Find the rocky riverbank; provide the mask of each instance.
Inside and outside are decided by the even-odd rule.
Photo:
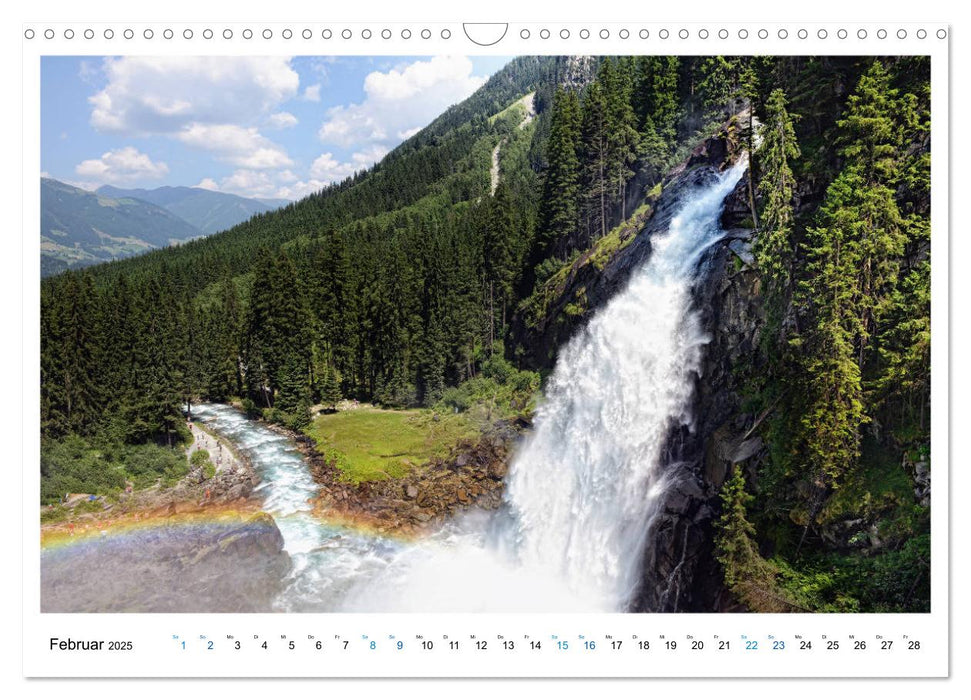
[[[364,482],[357,484],[347,481],[340,469],[319,452],[311,438],[303,434],[276,427],[293,439],[309,464],[312,476],[321,488],[313,506],[315,514],[322,518],[344,520],[369,527],[381,532],[410,535],[433,529],[441,525],[445,520],[471,508],[491,510],[498,508],[502,502],[502,494],[512,448],[529,424],[524,421],[497,421],[485,429],[477,441],[464,441],[456,445],[447,457],[433,460],[413,468],[406,477]]]

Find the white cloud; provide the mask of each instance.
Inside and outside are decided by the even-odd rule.
[[[269,169],[290,166],[292,162],[283,149],[259,133],[255,127],[244,127],[233,124],[214,124],[192,123],[176,134],[176,138],[186,145],[212,152],[220,159],[242,168],[253,169]]]
[[[299,181],[289,186],[281,187],[277,192],[276,197],[293,200],[298,200],[319,191],[328,185],[328,182],[312,179],[304,181]]]
[[[485,78],[472,75],[473,65],[468,57],[437,56],[427,60],[421,60],[387,72],[372,72],[365,78],[364,87],[366,97],[362,103],[338,106],[330,109],[318,133],[321,141],[344,147],[381,144],[387,148],[415,133],[430,122],[446,108],[466,98],[485,82]]]
[[[359,171],[368,168],[386,155],[389,149],[380,144],[374,144],[365,150],[353,153],[350,160],[345,162],[338,161],[330,152],[324,153],[315,160],[310,169],[310,178],[325,183],[338,182]]]
[[[98,130],[139,136],[158,135],[174,137],[188,146],[213,153],[218,158],[239,168],[264,169],[287,167],[292,163],[285,150],[261,134],[256,125],[265,124],[275,128],[288,128],[298,123],[295,116],[278,109],[282,103],[299,95],[299,77],[287,57],[218,57],[180,56],[148,57],[105,58],[101,67],[108,84],[88,100],[92,106],[91,123]]]
[[[287,57],[130,56],[104,59],[103,70],[108,82],[102,90],[88,99],[92,106],[91,123],[96,129],[131,134],[174,133],[193,122],[254,124],[283,102],[298,94],[299,78]]]
[[[298,124],[298,119],[293,114],[284,111],[272,114],[268,117],[267,122],[272,128],[283,129],[294,127]]]
[[[240,169],[220,181],[220,190],[248,197],[274,197],[277,190],[277,185],[270,173],[253,170]]]
[[[153,162],[150,157],[131,146],[105,152],[100,158],[86,160],[77,165],[75,169],[76,174],[89,179],[92,183],[129,184],[148,179],[158,179],[164,177],[168,172],[168,166],[163,162]]]
[[[305,88],[303,95],[304,100],[312,102],[320,102],[321,98],[320,94],[321,86],[318,82],[318,84],[311,85]]]
[[[289,170],[260,170],[241,168],[229,175],[220,179],[218,185],[213,178],[206,178],[195,186],[235,194],[246,197],[285,198],[297,198],[290,194],[293,190],[292,183],[300,184],[296,175]]]

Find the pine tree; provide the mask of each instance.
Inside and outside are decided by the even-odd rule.
[[[575,234],[579,223],[580,166],[577,150],[580,138],[580,106],[575,92],[559,88],[555,94],[552,110],[549,141],[547,148],[548,166],[545,174],[543,195],[540,216],[540,235],[539,244],[540,252],[536,257],[536,262],[540,261],[557,242],[565,240]]]
[[[782,297],[790,287],[791,269],[794,254],[793,227],[794,212],[792,203],[795,187],[795,179],[789,161],[800,156],[792,118],[786,108],[786,99],[781,89],[775,89],[766,102],[766,120],[760,131],[762,141],[757,155],[761,173],[758,189],[763,203],[759,228],[754,252],[761,277],[765,286],[769,306],[777,322],[781,311]]]
[[[486,280],[488,285],[489,307],[493,325],[497,323],[500,333],[504,328],[507,308],[512,299],[517,263],[515,252],[516,223],[513,217],[513,209],[507,185],[500,183],[490,204],[488,222],[484,238],[484,256]],[[492,331],[490,348],[494,344],[498,334]]]
[[[733,474],[725,481],[721,493],[721,514],[715,524],[715,555],[723,570],[725,584],[739,600],[752,611],[776,611],[781,601],[775,590],[774,582],[775,570],[760,554],[755,540],[756,530],[748,518],[747,510],[753,499],[747,492],[743,470],[740,465],[735,465]]]
[[[678,76],[681,58],[675,56],[644,56],[638,58],[635,65],[634,92],[632,99],[633,106],[640,128],[642,138],[658,138],[663,146],[663,150],[669,152],[674,148],[676,140],[679,98],[678,93]]]
[[[876,316],[885,312],[891,300],[906,239],[893,188],[900,140],[891,113],[895,93],[881,64],[876,61],[861,78],[856,93],[849,98],[845,118],[839,122],[845,167],[828,189],[816,225],[806,231],[807,274],[797,297],[800,305],[814,310],[803,333],[792,341],[801,358],[803,406],[794,450],[815,487],[810,506],[810,523],[821,508],[825,493],[839,486],[854,467],[859,456],[861,427],[870,420],[865,410],[862,379]]]
[[[331,364],[325,364],[319,373],[320,383],[319,390],[321,398],[321,402],[328,410],[336,410],[337,405],[342,399],[340,388],[340,376]]]
[[[859,320],[859,361],[862,368],[866,346],[874,327],[874,319],[886,309],[900,269],[900,260],[906,241],[905,222],[896,203],[895,190],[900,176],[899,161],[902,144],[902,131],[894,119],[897,91],[890,88],[889,75],[878,60],[861,78],[855,94],[849,97],[846,116],[838,125],[843,134],[841,154],[858,188],[844,204],[850,218],[859,266],[859,293],[856,313]]]
[[[60,382],[63,388],[63,405],[64,427],[73,432],[84,434],[92,432],[95,422],[101,418],[99,396],[100,390],[96,383],[97,371],[100,361],[100,349],[97,337],[99,322],[93,280],[89,272],[78,275],[70,274],[62,294],[63,314],[61,320],[62,342],[56,352],[62,353]]]
[[[712,112],[716,117],[720,119],[734,111],[736,99],[739,95],[740,85],[740,71],[744,59],[736,57],[713,56],[703,59],[700,68],[701,78],[698,84],[698,91],[701,97],[703,107]]]
[[[584,215],[586,222],[588,243],[607,234],[607,210],[610,193],[609,175],[610,161],[610,153],[608,139],[609,126],[606,99],[603,86],[599,81],[595,81],[589,87],[583,103],[581,129],[581,140],[583,153],[581,174],[582,190],[585,196]]]
[[[607,129],[608,169],[611,191],[611,201],[621,205],[621,221],[627,217],[626,187],[628,182],[634,174],[632,166],[638,156],[639,136],[636,126],[636,117],[631,104],[632,83],[630,73],[614,65],[614,61],[608,58],[603,63],[599,80],[603,82],[607,113]]]

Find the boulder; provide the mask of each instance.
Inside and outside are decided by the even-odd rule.
[[[41,556],[41,608],[43,612],[165,612],[174,613],[269,612],[291,566],[289,555],[283,550],[283,538],[272,516],[262,513],[250,518],[240,517],[214,522],[173,522],[120,532],[111,532],[98,539],[83,540],[70,546],[44,550]]]

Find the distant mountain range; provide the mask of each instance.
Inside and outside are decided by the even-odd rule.
[[[123,198],[135,198],[162,207],[194,226],[206,235],[229,229],[257,214],[276,209],[290,202],[283,199],[250,199],[230,194],[192,187],[162,187],[150,190],[142,189],[123,189],[106,185],[97,190],[98,194],[118,199]]]
[[[130,256],[231,228],[257,214],[272,210],[289,203],[285,200],[255,200],[199,188],[179,187],[163,187],[151,190],[141,189],[126,190],[105,185],[93,193],[50,178],[41,178],[41,275],[47,276],[61,271]]]

